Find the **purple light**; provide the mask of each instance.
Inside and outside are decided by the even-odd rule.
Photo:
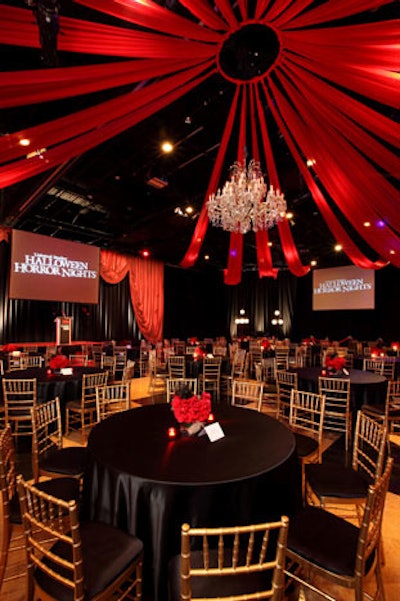
[[[377,221],[376,225],[379,227],[381,227],[381,228],[385,226],[385,222],[382,220],[378,220],[380,221]]]
[[[230,251],[230,255],[234,257],[236,257],[237,254],[236,249],[235,251],[234,249]]]

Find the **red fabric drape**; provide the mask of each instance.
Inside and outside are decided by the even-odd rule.
[[[219,41],[221,35],[186,19],[153,2],[136,2],[132,3],[131,0],[75,0],[80,4],[136,24],[152,29],[156,28],[158,31],[202,41],[212,42]]]
[[[310,266],[303,266],[294,243],[289,225],[286,219],[278,223],[278,230],[283,252],[290,271],[296,276],[301,277],[307,274],[310,270]],[[257,86],[256,93],[257,110],[260,123],[260,128],[263,142],[264,150],[268,172],[270,175],[270,182],[276,190],[281,188],[268,133],[265,117],[261,104]]]
[[[8,242],[10,237],[11,231],[11,230],[12,229],[1,226],[0,227],[0,242],[3,241],[4,241]]]
[[[387,4],[387,0],[338,0],[316,4],[313,0],[256,0],[253,7],[256,22],[271,24],[280,42],[280,55],[260,84],[272,115],[280,129],[328,226],[354,262],[362,266],[382,266],[384,261],[370,262],[355,245],[338,218],[341,214],[378,254],[400,267],[400,220],[398,216],[399,194],[387,175],[397,177],[399,126],[372,102],[398,109],[398,83],[396,75],[399,63],[398,20],[337,26],[337,20],[362,12],[372,21],[371,10]],[[218,54],[223,40],[247,20],[248,1],[215,0],[215,8],[206,0],[181,0],[189,17],[183,17],[149,0],[133,3],[129,0],[77,0],[83,5],[127,22],[128,26],[113,26],[60,16],[59,50],[135,59],[114,64],[0,74],[0,106],[9,107],[47,101],[142,82],[141,89],[49,123],[0,137],[0,187],[6,187],[68,161],[144,119],[203,82],[219,69]],[[31,9],[1,5],[0,43],[33,47],[39,47],[37,24]],[[190,247],[181,264],[185,266],[193,265],[198,256],[207,228],[206,200],[218,185],[235,115],[232,106],[205,199]],[[257,100],[258,88],[254,86],[254,97],[250,96],[250,118],[254,121],[250,139],[262,138],[269,180],[278,187],[278,177],[264,113]],[[287,221],[278,227],[283,251],[292,274],[303,275],[308,268],[301,265]],[[256,236],[260,274],[273,273],[269,250],[265,248],[268,232]],[[235,281],[243,249],[233,240],[226,277]],[[27,160],[19,142],[22,137],[30,137],[33,149],[46,148],[46,154]],[[304,159],[315,158],[314,172],[322,187],[304,167]],[[367,219],[375,223],[369,231],[361,225]],[[238,90],[256,82],[236,85],[236,110]],[[249,112],[242,102],[241,109],[249,119]],[[149,77],[161,80],[149,84]]]
[[[74,19],[63,15],[60,21],[60,35],[57,43],[58,49],[62,51],[86,53],[123,57],[178,58],[182,56],[209,56],[214,45],[191,40],[181,32],[175,32],[175,37],[140,31]],[[39,48],[39,38],[36,21],[30,10],[17,8],[1,5],[0,36],[0,42],[15,45]],[[213,33],[214,40],[206,40],[218,42],[220,38],[220,34]],[[157,27],[158,31],[162,31],[161,27]],[[200,33],[207,32],[204,28]]]
[[[37,148],[48,148],[43,161],[38,155],[28,160],[22,159],[0,169],[0,187],[5,187],[54,167],[63,162],[77,156],[134,125],[181,96],[200,83],[208,75],[200,75],[195,79],[180,85],[178,79],[184,82],[188,74],[170,78],[167,86],[167,82],[160,82],[150,85],[130,96],[131,108],[127,105],[124,109],[129,112],[111,121],[112,116],[120,113],[120,99],[116,99],[115,104],[119,108],[107,113],[107,118],[111,120],[105,123],[104,111],[106,103],[38,127],[0,138],[0,155],[4,146],[7,155],[7,146],[12,144],[12,150],[20,156],[22,147],[16,142],[23,137],[33,138],[29,135],[33,130],[36,135],[32,147]],[[77,138],[60,144],[49,150],[47,144],[50,139],[55,143],[66,136],[70,136],[78,127],[82,130],[86,130],[90,122],[89,115],[95,123],[94,116],[99,120],[97,129],[82,134]],[[159,96],[152,100],[152,91],[156,92],[157,87]],[[73,118],[78,116],[82,119],[77,123]],[[84,114],[88,119],[85,124]],[[53,128],[57,124],[59,130]],[[109,106],[114,105],[113,100]],[[122,100],[127,102],[127,97]],[[133,105],[137,110],[132,110]]]
[[[241,282],[243,258],[243,234],[239,233],[230,233],[230,241],[227,267],[224,271],[224,284],[235,285]],[[238,145],[237,156],[237,161],[241,163],[246,161],[246,127],[247,105],[247,90],[246,86],[241,86],[241,100],[240,121]]]
[[[359,249],[343,227],[330,208],[323,195],[314,181],[294,143],[291,132],[288,128],[271,101],[268,106],[273,113],[287,144],[310,191],[319,209],[334,237],[343,245],[343,249],[355,265],[367,269],[378,269],[384,267],[387,263],[383,261],[378,261],[374,262],[368,259]]]
[[[60,68],[0,73],[0,108],[19,106],[75,96],[139,82],[143,80],[170,74],[195,66],[197,61],[190,59],[175,60],[172,64],[169,59],[144,60],[78,67]],[[197,64],[201,65],[204,61],[200,60]]]
[[[208,224],[207,202],[211,193],[217,189],[222,169],[223,162],[225,157],[226,149],[230,138],[236,113],[239,94],[239,88],[237,88],[232,102],[219,149],[210,180],[201,212],[194,231],[190,245],[180,265],[185,268],[193,266],[198,257],[207,230]]]
[[[353,145],[344,142],[341,132],[337,132],[327,123],[319,124],[316,117],[308,112],[306,121],[299,119],[299,114],[281,95],[280,91],[271,83],[271,88],[281,107],[284,111],[283,115],[299,143],[304,149],[304,155],[315,159],[314,169],[327,191],[336,201],[337,205],[355,229],[382,257],[393,262],[396,266],[400,266],[400,257],[391,256],[390,250],[400,250],[400,239],[393,230],[384,226],[390,223],[399,231],[398,204],[400,200],[400,195],[388,181],[376,171],[370,172],[367,187],[365,183],[365,174],[369,169],[362,153],[356,151]],[[310,128],[319,134],[311,141],[309,134]],[[372,227],[366,228],[362,225],[366,221],[371,221]],[[298,99],[294,90],[293,95]],[[351,164],[351,173],[348,169]],[[378,197],[380,202],[376,202]]]
[[[102,250],[100,260],[100,275],[107,283],[114,284],[121,282],[129,273],[129,279],[131,299],[139,329],[145,338],[153,344],[162,340],[164,309],[164,269],[162,264],[155,261],[141,259],[118,254],[111,251]]]

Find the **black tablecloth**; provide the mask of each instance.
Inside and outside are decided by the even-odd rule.
[[[354,410],[360,409],[364,403],[372,404],[384,402],[386,396],[387,384],[386,378],[372,372],[354,369],[349,369],[349,376],[345,375],[341,375],[337,377],[350,379],[350,385],[351,403]],[[321,375],[321,367],[309,367],[307,368],[297,368],[299,383],[299,389],[308,390],[318,392],[318,379]],[[327,375],[326,377],[332,377]]]
[[[281,514],[292,515],[301,502],[301,484],[294,437],[285,426],[273,419],[252,410],[233,407],[215,407],[215,418],[220,422],[226,437],[211,444],[207,436],[170,440],[167,436],[168,427],[176,425],[170,406],[163,404],[136,409],[113,416],[95,426],[88,440],[90,464],[84,483],[84,506],[87,517],[113,524],[141,538],[145,547],[144,581],[145,592],[150,592],[156,601],[167,600],[167,567],[169,558],[180,551],[180,526],[186,520],[193,526],[213,526],[254,523],[280,518]]]

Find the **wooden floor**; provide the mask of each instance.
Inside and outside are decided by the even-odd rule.
[[[383,545],[385,560],[385,564],[382,569],[385,587],[386,601],[396,601],[400,596],[400,496],[388,492],[383,523]],[[4,582],[0,590],[0,601],[26,601],[25,584],[25,565],[23,548],[9,554],[9,558],[6,577],[17,575],[16,579]],[[148,378],[138,378],[133,381],[131,392],[132,404],[137,407],[146,404],[165,402],[165,396],[161,389],[150,394],[148,388]],[[338,601],[354,601],[353,592],[318,580],[318,584]],[[305,594],[301,592],[301,599],[305,601],[320,601],[321,597],[307,590]],[[21,527],[17,525],[14,529],[12,544],[13,546],[21,534]],[[71,438],[66,440],[66,444],[80,444],[75,440]]]

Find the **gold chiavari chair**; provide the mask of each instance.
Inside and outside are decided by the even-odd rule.
[[[320,596],[333,601],[333,597],[327,594],[324,584],[328,581],[336,585],[353,590],[355,599],[385,599],[381,569],[381,542],[382,522],[386,496],[393,464],[393,458],[388,458],[384,473],[375,484],[369,487],[361,524],[359,528],[347,520],[318,507],[307,506],[293,517],[290,522],[287,546],[288,567],[285,571],[288,580],[299,583],[308,590],[316,592]],[[371,588],[375,581],[375,592]]]
[[[16,468],[15,449],[11,427],[8,426],[0,432],[0,590],[3,583],[10,582],[17,584],[18,579],[26,579],[26,569],[24,563],[22,569],[15,569],[15,564],[24,547],[22,534],[18,533],[17,529],[21,522],[21,517],[16,486]],[[50,494],[56,495],[66,500],[74,500],[79,501],[80,491],[78,479],[65,477],[47,480],[38,484],[38,488]]]
[[[100,365],[101,369],[104,369],[108,371],[109,375],[109,381],[114,381],[116,376],[116,356],[114,355],[103,355],[101,356]]]
[[[170,601],[217,599],[231,601],[242,601],[256,599],[270,599],[274,601],[282,601],[284,597],[284,578],[285,554],[289,519],[284,515],[279,521],[253,525],[213,528],[191,528],[189,524],[183,524],[181,530],[181,554],[172,559],[169,566]]]
[[[167,403],[169,403],[178,390],[184,387],[186,387],[193,392],[194,395],[197,395],[197,386],[198,382],[196,378],[167,378]]]
[[[263,382],[258,381],[240,380],[234,380],[232,386],[232,392],[231,403],[232,405],[250,409],[254,409],[260,412],[262,407],[263,397]]]
[[[185,378],[186,375],[185,358],[183,355],[173,355],[169,357],[167,364],[168,372],[168,376],[171,378]]]
[[[141,600],[141,582],[143,551],[143,544],[141,540],[107,524],[96,522],[80,522],[78,516],[78,507],[75,501],[66,502],[59,498],[45,493],[18,476],[17,485],[22,514],[28,570],[27,589],[27,601],[32,601],[36,598],[58,601],[62,599],[98,601],[133,598],[133,590],[137,601]]]
[[[73,477],[82,480],[87,462],[87,447],[75,446],[63,447],[61,412],[58,397],[46,403],[38,404],[31,410],[33,431],[32,438],[32,462],[34,479],[37,483],[41,477]]]
[[[296,372],[290,372],[286,370],[278,370],[276,373],[277,401],[277,418],[281,421],[287,424],[289,420],[291,391],[298,388],[298,376]]]
[[[381,420],[386,425],[389,435],[395,423],[400,425],[400,380],[390,380],[388,383],[386,398],[384,403],[365,404],[361,407],[362,411],[375,419]]]
[[[345,511],[347,516],[361,519],[361,511],[365,504],[369,485],[376,483],[377,479],[381,476],[387,439],[387,431],[383,424],[373,419],[359,410],[357,417],[351,466],[332,464],[308,465],[305,470],[306,478],[307,497],[311,504],[317,504],[326,509],[333,509],[339,506],[344,510],[349,506],[349,510]]]
[[[322,446],[324,422],[325,410],[325,396],[322,394],[317,394],[309,392],[292,389],[291,393],[289,419],[289,427],[295,435],[297,452],[301,465],[302,471],[302,491],[304,501],[306,492],[305,479],[305,468],[306,464],[315,463],[320,464],[322,460]]]
[[[96,387],[96,399],[97,421],[99,422],[116,413],[130,409],[130,388],[129,383],[113,383]]]
[[[88,355],[86,354],[70,354],[68,358],[69,358],[69,363],[72,365],[88,366]]]
[[[66,404],[66,436],[71,429],[81,429],[81,433],[82,443],[85,444],[90,430],[97,421],[96,394],[96,387],[107,384],[108,378],[108,371],[92,374],[83,374],[82,385],[82,391],[80,399],[71,401]]]
[[[13,435],[17,438],[20,436],[32,436],[32,428],[31,409],[36,406],[37,400],[37,378],[25,379],[15,379],[3,378],[2,382],[3,390],[4,412],[4,420],[6,425],[10,424],[12,429]]]
[[[42,367],[44,362],[44,358],[42,356],[38,355],[26,355],[22,357],[21,358],[21,369],[26,369],[38,367],[38,368]]]
[[[326,398],[325,409],[325,422],[324,426],[325,430],[342,433],[345,433],[345,447],[347,452],[349,448],[352,435],[352,413],[350,403],[350,378],[324,377],[320,376],[318,379],[318,388],[319,394],[323,394]]]
[[[204,357],[202,373],[200,373],[198,380],[199,392],[209,392],[212,396],[213,399],[219,400],[220,396],[220,385],[221,367],[222,357]]]

